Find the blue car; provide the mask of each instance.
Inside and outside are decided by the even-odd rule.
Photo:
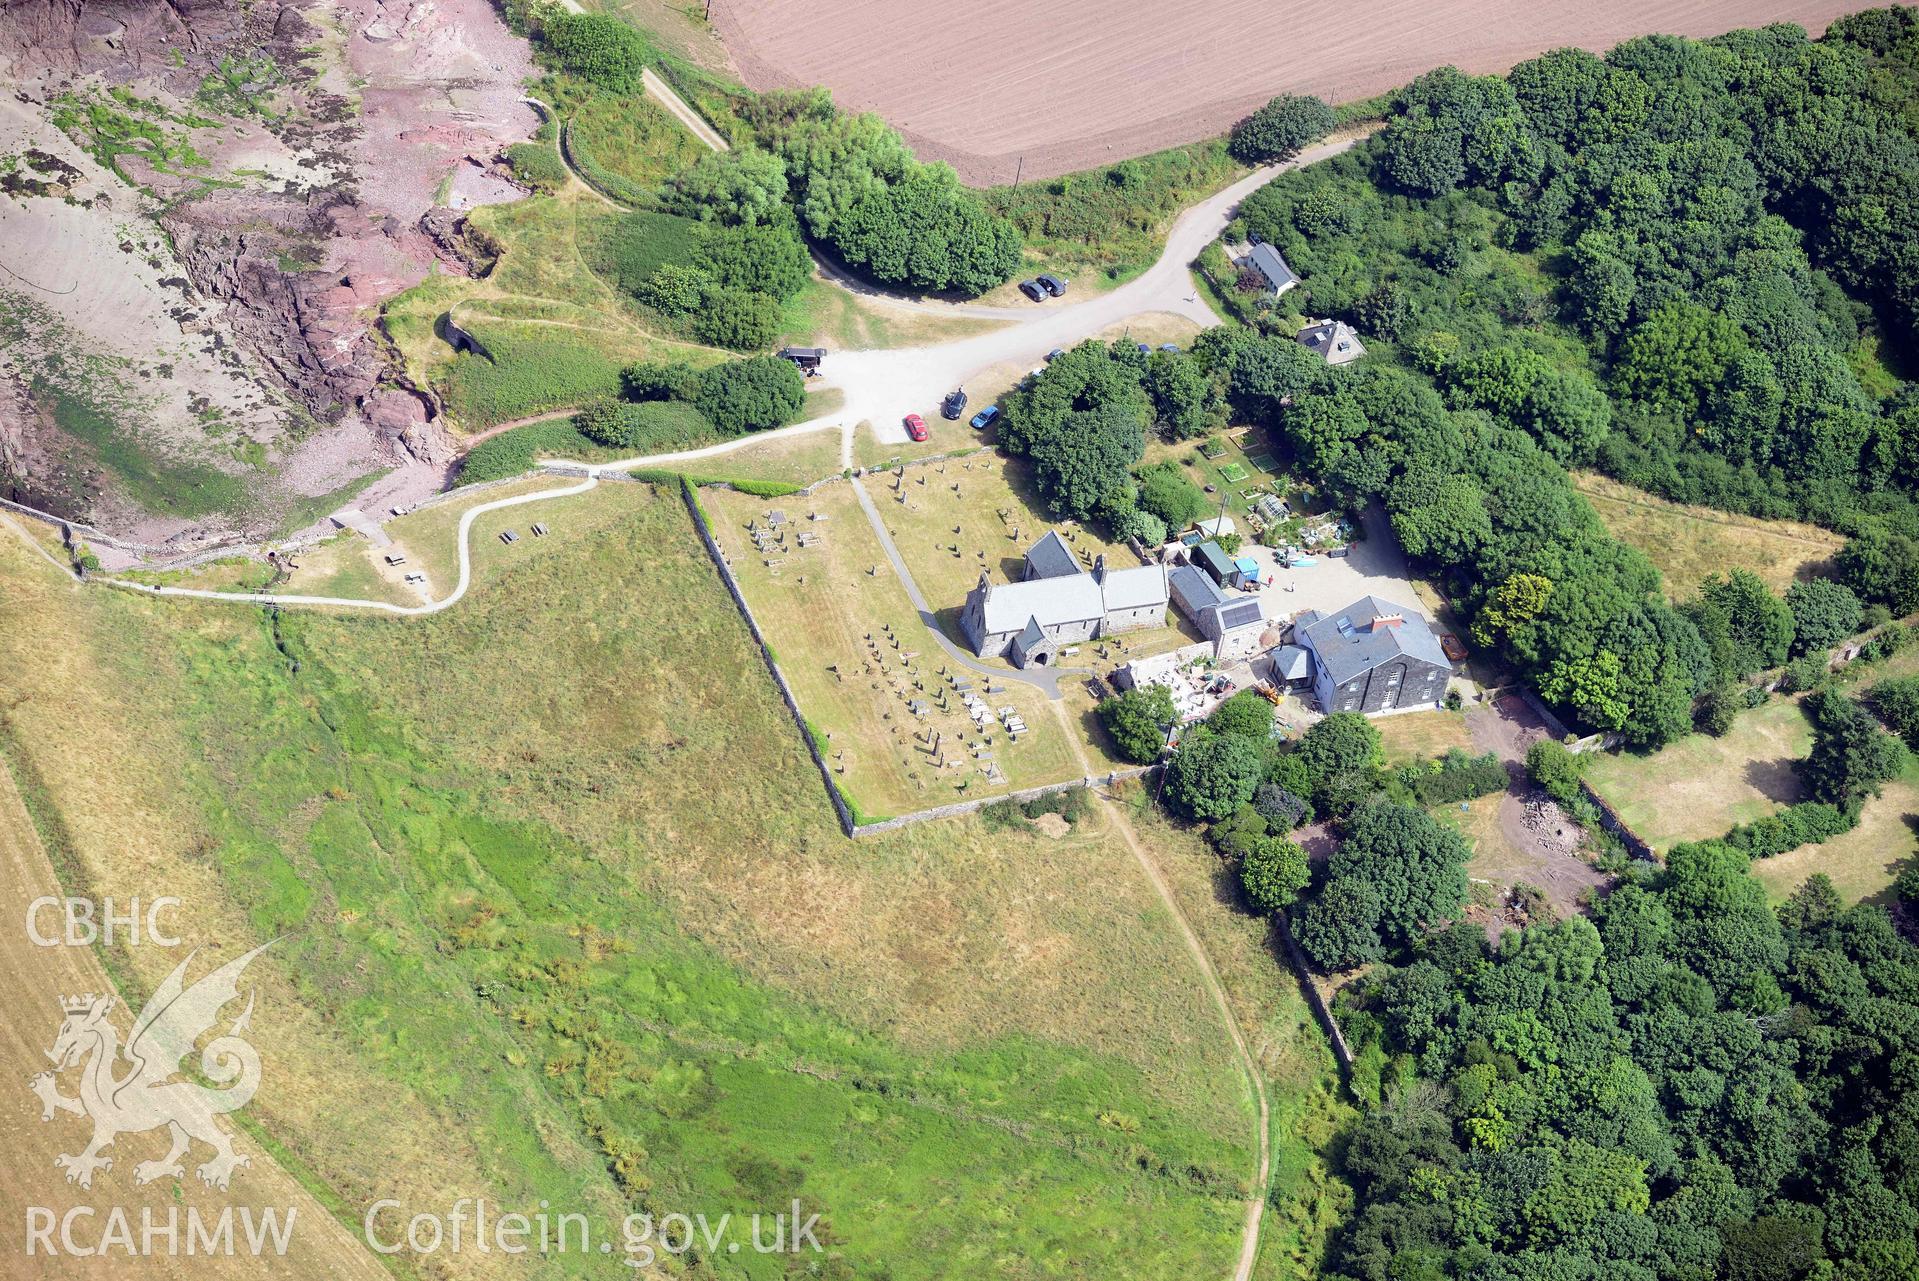
[[[976,430],[981,430],[991,425],[997,418],[1000,412],[997,405],[989,405],[976,414],[970,421],[971,427]]]

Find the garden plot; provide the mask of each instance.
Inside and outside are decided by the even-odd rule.
[[[992,679],[958,665],[930,635],[894,573],[849,484],[833,483],[810,495],[768,500],[728,490],[704,489],[699,496],[719,543],[841,788],[865,819],[899,814],[965,799],[1080,777],[1072,743],[1041,690],[1010,678]]]

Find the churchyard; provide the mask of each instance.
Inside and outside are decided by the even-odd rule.
[[[847,482],[834,481],[807,495],[768,499],[716,487],[700,491],[700,501],[742,592],[751,606],[839,785],[863,821],[1083,776],[1083,771],[1066,728],[1042,690],[1009,676],[997,680],[964,668],[939,646],[918,615]]]

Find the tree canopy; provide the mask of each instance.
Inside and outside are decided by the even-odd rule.
[[[641,73],[654,56],[651,46],[635,27],[610,14],[557,12],[541,17],[539,36],[540,45],[562,68],[603,89],[622,94],[639,93],[642,88]]]
[[[1170,690],[1165,685],[1149,684],[1125,691],[1104,700],[1098,705],[1098,717],[1122,759],[1143,764],[1157,760],[1166,739],[1166,730],[1178,719]]]
[[[1336,122],[1332,109],[1322,100],[1309,96],[1282,94],[1234,125],[1230,133],[1228,147],[1233,157],[1247,164],[1265,164],[1291,159],[1301,148],[1331,132]]]
[[[768,355],[720,363],[701,373],[695,402],[700,410],[721,432],[732,435],[775,427],[794,420],[805,402],[804,378],[790,361]]]

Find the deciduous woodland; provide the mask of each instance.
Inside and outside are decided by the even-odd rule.
[[[1407,551],[1447,585],[1481,644],[1494,645],[1574,721],[1649,749],[1715,722],[1728,683],[1816,651],[1858,630],[1866,606],[1919,607],[1919,390],[1908,383],[1919,311],[1919,23],[1911,9],[1844,18],[1822,40],[1785,26],[1699,41],[1649,36],[1599,56],[1561,50],[1489,79],[1439,69],[1401,91],[1379,136],[1343,158],[1283,176],[1245,201],[1238,233],[1274,243],[1305,282],[1289,306],[1352,319],[1373,356],[1342,371],[1299,358],[1272,305],[1246,308],[1252,327],[1206,336],[1198,350],[1234,415],[1267,425],[1352,505],[1381,501]],[[1450,924],[1465,901],[1464,846],[1414,807],[1358,725],[1261,759],[1224,724],[1188,735],[1165,791],[1239,861],[1248,900],[1263,910],[1305,896],[1294,924],[1309,955],[1331,970],[1372,963],[1339,1001],[1373,1107],[1344,1140],[1343,1169],[1358,1198],[1329,1258],[1330,1275],[1352,1279],[1883,1278],[1919,1276],[1919,958],[1881,903],[1847,907],[1819,875],[1774,909],[1748,859],[1832,834],[1904,761],[1901,746],[1859,702],[1829,691],[1807,699],[1814,750],[1798,770],[1812,799],[1724,839],[1684,843],[1632,871],[1585,916],[1488,938],[1478,925]],[[1851,536],[1835,582],[1802,583],[1781,599],[1750,573],[1709,578],[1697,600],[1670,605],[1647,558],[1613,539],[1567,479],[1568,466],[1591,467],[1676,500],[1823,524]],[[1315,812],[1341,819],[1339,852],[1311,881],[1271,839]],[[1535,777],[1572,798],[1578,779],[1564,752],[1536,751]],[[1894,728],[1909,729],[1908,690],[1893,683],[1873,700]]]

